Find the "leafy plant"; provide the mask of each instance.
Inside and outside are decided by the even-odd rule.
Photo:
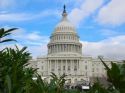
[[[121,93],[125,93],[125,72],[124,74],[125,70],[125,64],[122,64],[120,67],[118,64],[111,62],[111,68],[108,67],[104,61],[100,58],[101,61],[105,67],[107,71],[107,74],[108,80],[110,83],[111,84],[109,89],[113,91],[114,90],[116,90],[120,92]]]
[[[0,43],[2,43],[12,41],[17,41],[13,39],[6,39],[5,37],[11,34],[11,32],[17,29],[18,28],[13,28],[6,30],[4,28],[0,28]]]

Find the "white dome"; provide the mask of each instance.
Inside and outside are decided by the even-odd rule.
[[[73,24],[70,23],[67,18],[67,13],[63,13],[62,15],[63,17],[61,21],[56,25],[54,33],[61,32],[69,32],[76,33],[75,28],[73,25]]]
[[[56,28],[61,27],[69,27],[74,28],[74,26],[68,21],[62,21],[58,24],[57,24]]]

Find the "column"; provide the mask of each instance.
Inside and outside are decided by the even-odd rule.
[[[70,52],[70,45],[68,43],[68,52]]]
[[[77,61],[77,76],[79,71],[78,61],[79,60],[75,60]]]
[[[61,52],[63,52],[63,44],[61,44]]]
[[[58,43],[57,47],[58,45],[58,49],[57,52],[60,52],[60,45]]]
[[[68,64],[67,66],[67,60],[65,60],[66,64],[66,69],[65,70],[67,75]]]
[[[71,44],[69,44],[69,52],[71,52],[71,46],[70,48]]]
[[[52,50],[52,44],[51,47],[51,54],[53,51],[52,52],[53,48]]]
[[[56,70],[56,64],[55,59],[53,65],[54,63],[54,74]]]
[[[81,50],[79,45],[79,53],[81,53]]]
[[[58,45],[56,45],[56,54],[58,51]]]
[[[59,43],[59,52],[61,52],[61,45]]]
[[[71,43],[71,53],[73,50],[73,45]]]
[[[54,49],[54,54],[55,52],[55,45],[53,45]]]
[[[70,43],[69,45],[68,49],[69,47],[69,53],[71,49],[70,47]]]
[[[51,45],[52,50],[51,48],[53,54],[53,45]]]
[[[56,67],[55,65],[55,71],[57,75],[58,70],[57,65],[57,60],[56,58],[55,63]]]
[[[68,44],[65,45],[66,52],[68,52]]]
[[[74,68],[74,60],[72,60],[73,68],[73,72],[74,76],[75,74],[74,71],[75,73]]]
[[[75,45],[73,45],[73,53],[75,50]]]
[[[55,54],[57,50],[57,46],[55,45],[54,44],[55,48],[54,47],[55,52],[54,52]]]
[[[59,74],[58,71],[58,60],[56,60],[57,62],[57,74]]]
[[[63,62],[62,59],[60,65],[61,63],[61,74],[63,74]]]
[[[78,44],[77,46],[77,53],[79,53]]]
[[[51,60],[49,60],[49,74],[50,76],[51,68],[50,64]]]
[[[72,73],[73,71],[73,62],[74,61],[70,60],[71,64],[71,74],[74,74]]]
[[[74,44],[74,52],[76,52],[76,46]]]
[[[51,45],[50,47],[50,54],[51,52]]]
[[[53,54],[55,52],[54,45],[53,46]]]
[[[50,60],[50,73],[51,71],[51,61],[53,60]]]
[[[82,53],[82,47],[80,45],[80,53]]]
[[[49,76],[49,60],[47,60],[48,70],[47,68],[48,74]]]
[[[63,44],[61,44],[61,51],[64,52],[63,48]]]

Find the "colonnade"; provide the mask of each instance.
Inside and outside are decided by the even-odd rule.
[[[58,60],[59,59],[55,60],[51,59],[53,60],[48,60],[47,64],[48,68],[48,75],[52,74],[50,73],[52,72],[56,73],[58,75],[62,75],[64,73],[68,75],[71,74],[72,75],[79,74],[76,72],[79,72],[79,62],[81,61],[77,60],[68,60],[64,59]]]
[[[79,41],[79,40],[78,36],[74,35],[70,34],[72,35],[65,34],[61,35],[63,34],[59,35],[60,34],[51,36],[50,40],[51,38],[51,42],[58,41],[63,41],[61,40],[65,41],[63,40],[74,41]]]
[[[66,52],[72,52],[81,53],[82,49],[83,48],[79,45],[73,44],[54,44],[56,45],[52,45],[48,46],[48,54],[53,53]]]

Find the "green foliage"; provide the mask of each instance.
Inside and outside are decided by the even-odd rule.
[[[125,93],[125,72],[124,74],[125,70],[125,64],[123,64],[119,66],[118,64],[111,62],[111,68],[108,67],[105,62],[101,59],[100,59],[106,68],[107,72],[108,81],[109,81],[111,85],[110,88],[112,90],[116,89],[117,90],[121,93]]]
[[[64,90],[64,85],[66,80],[64,78],[67,76],[65,74],[61,75],[63,76],[57,77],[57,74],[56,76],[53,72],[51,76],[52,78],[52,79],[50,83],[51,90],[52,89],[56,91],[53,93],[62,93]]]
[[[91,87],[90,91],[87,92],[90,93],[110,93],[98,82],[94,83],[95,84]]]
[[[1,75],[2,75],[1,80],[3,86],[2,86],[4,90],[3,89],[4,93],[6,91],[8,93],[12,93],[17,92],[17,93],[26,89],[25,88],[26,87],[28,83],[27,82],[29,82],[29,80],[32,80],[32,73],[35,71],[32,69],[26,68],[24,67],[28,65],[28,61],[30,57],[29,56],[30,54],[24,50],[26,50],[26,47],[25,47],[20,50],[16,47],[16,49],[6,48],[0,52],[0,62],[2,66],[1,67],[2,70]],[[24,89],[23,88],[22,86],[24,85],[25,86]],[[25,82],[26,80],[26,83]]]
[[[36,74],[37,80],[35,80],[33,86],[32,84],[33,88],[31,92],[32,93],[64,93],[65,89],[64,91],[64,85],[65,79],[64,81],[65,75],[63,75],[59,77],[57,77],[53,72],[51,76],[52,78],[49,84],[48,82],[47,82],[41,79],[41,76],[37,74],[37,76]]]
[[[32,78],[35,72],[35,70],[31,68],[26,68],[26,67],[28,64],[28,62],[30,58],[30,52],[29,54],[26,50],[26,47],[21,48],[23,49],[18,49],[17,45],[15,48],[15,49],[10,48],[6,48],[0,51],[0,93],[30,93],[30,89],[32,88],[32,84],[33,82]],[[5,39],[6,36],[10,35],[12,31],[16,30],[16,28],[14,28],[6,30],[3,28],[1,28],[0,31],[0,43],[2,43],[12,41],[16,41],[12,39]]]
[[[5,39],[6,36],[10,35],[12,31],[16,30],[18,28],[14,28],[6,30],[4,28],[0,28],[0,43],[2,43],[12,41],[17,41],[13,39]]]
[[[37,76],[36,74],[37,80],[34,81],[33,87],[31,93],[49,93],[49,84],[43,80],[42,80],[40,75],[37,74]]]

